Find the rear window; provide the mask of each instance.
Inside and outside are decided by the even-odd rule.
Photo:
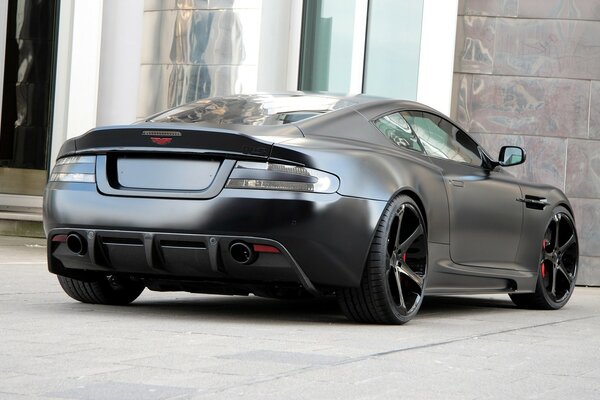
[[[193,123],[204,122],[214,124],[260,125],[281,125],[295,122],[337,109],[356,104],[346,99],[323,96],[289,95],[241,95],[237,96],[204,99],[175,108],[153,117],[147,122],[184,123]]]

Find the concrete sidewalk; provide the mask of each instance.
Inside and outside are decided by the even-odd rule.
[[[600,289],[578,287],[570,303],[563,310],[546,312],[515,309],[507,296],[448,297],[427,299],[417,317],[407,325],[398,327],[358,325],[346,321],[331,298],[296,303],[256,298],[146,292],[130,307],[109,307],[76,303],[62,292],[55,277],[46,271],[44,240],[0,237],[0,399],[219,399],[242,398],[267,399],[565,399],[600,399]]]

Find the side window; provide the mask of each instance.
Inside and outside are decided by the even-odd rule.
[[[412,111],[410,112],[402,112],[402,114],[411,126],[425,148],[425,152],[431,156],[439,158],[447,159],[476,166],[481,166],[483,162],[477,144],[465,133],[446,120],[435,115],[423,112]]]
[[[375,126],[387,137],[394,142],[397,146],[421,152],[425,152],[423,148],[407,122],[400,113],[393,113],[380,118],[375,121]]]

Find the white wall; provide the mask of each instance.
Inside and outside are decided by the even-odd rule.
[[[57,52],[57,69],[51,153],[51,164],[53,165],[61,145],[65,140],[82,134],[98,125],[113,124],[127,124],[135,121],[141,56],[143,10],[144,0],[62,0],[60,7],[60,19]]]
[[[136,118],[140,73],[143,23],[144,0],[104,0],[103,8],[102,37],[100,60],[96,125],[131,124]]]
[[[449,115],[451,110],[451,102],[454,64],[454,56],[458,7],[458,0],[425,0],[424,4],[419,71],[417,94],[417,101],[427,105]]]
[[[302,8],[302,0],[262,0],[262,8],[260,42],[258,65],[257,90],[265,92],[274,91],[297,90],[301,30]]]
[[[52,166],[62,144],[66,139],[77,136],[96,126],[96,122],[102,22],[102,0],[79,1],[75,0],[62,0],[60,4],[60,19],[58,36],[56,78],[52,135],[51,157],[50,162]]]

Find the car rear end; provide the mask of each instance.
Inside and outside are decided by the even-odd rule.
[[[157,124],[152,123],[98,129],[65,143],[50,177],[44,200],[44,224],[48,239],[48,259],[50,272],[80,280],[95,275],[122,275],[133,277],[152,289],[234,294],[269,293],[280,288],[296,288],[316,294],[337,286],[358,286],[374,227],[386,203],[341,195],[337,192],[340,183],[336,173],[313,168],[313,160],[300,152],[285,152],[286,159],[272,159],[271,154],[277,144],[303,136],[294,125],[232,129],[215,126],[192,127],[188,124]]]

